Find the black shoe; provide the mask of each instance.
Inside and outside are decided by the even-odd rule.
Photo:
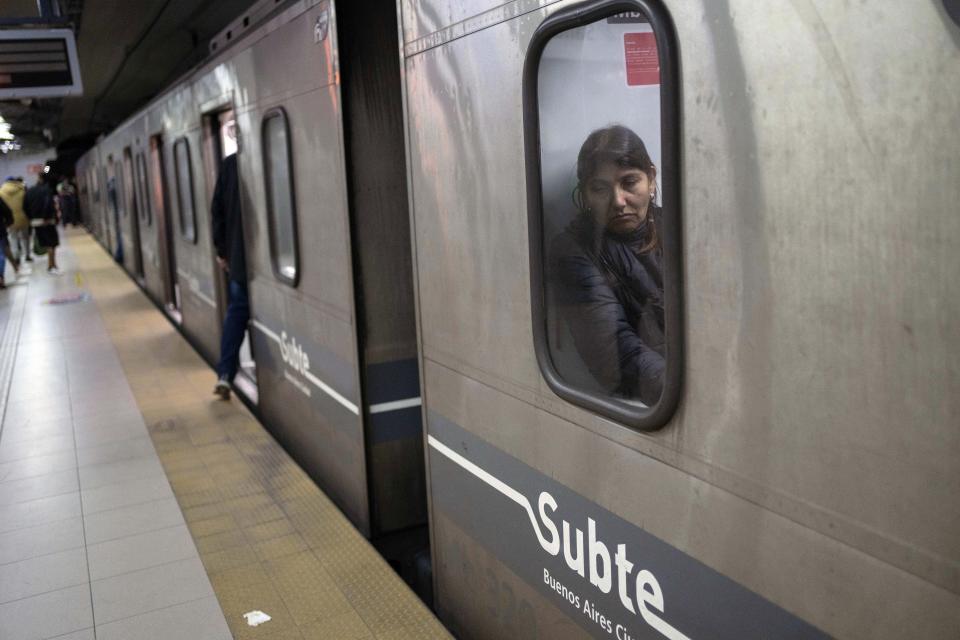
[[[224,378],[218,380],[213,391],[215,395],[219,396],[221,400],[229,400],[231,393],[231,385],[229,381]]]

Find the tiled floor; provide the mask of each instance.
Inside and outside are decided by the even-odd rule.
[[[62,259],[67,275],[53,278],[39,269],[24,282],[0,293],[0,401],[5,411],[0,439],[0,639],[37,638],[189,638],[352,639],[449,638],[446,630],[240,403],[215,401],[210,394],[214,374],[170,324],[88,236],[71,232]],[[254,610],[266,611],[273,619],[257,627],[248,626],[242,614]],[[47,304],[54,297],[63,302],[80,292],[89,299],[62,304]]]
[[[54,638],[228,638],[232,637],[118,358],[93,301],[68,301],[70,296],[86,291],[71,253],[64,250],[61,260],[67,275],[49,276],[41,265],[0,294],[0,322],[4,322],[0,368],[4,409],[0,444],[0,638],[7,640]],[[175,635],[172,631],[189,624],[189,632]]]

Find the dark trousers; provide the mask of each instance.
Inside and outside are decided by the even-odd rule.
[[[221,342],[221,355],[216,370],[219,379],[233,380],[239,369],[239,352],[245,336],[250,317],[248,293],[246,284],[230,279],[228,293],[228,306],[223,328]]]

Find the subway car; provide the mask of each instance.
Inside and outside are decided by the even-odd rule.
[[[212,40],[210,58],[102,139],[77,165],[92,232],[207,359],[215,360],[227,294],[212,248],[209,206],[221,158],[238,155],[252,317],[238,388],[271,431],[358,527],[390,556],[413,552],[430,535],[412,578],[432,575],[432,606],[455,635],[464,638],[957,638],[960,633],[960,303],[955,284],[960,274],[960,28],[956,3],[831,3],[777,0],[759,6],[736,0],[406,0],[365,3],[263,0]]]

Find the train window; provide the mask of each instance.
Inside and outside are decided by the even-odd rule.
[[[193,243],[197,243],[196,220],[190,154],[188,140],[184,137],[176,141],[174,145],[175,162],[174,162],[178,207],[181,233],[186,240]]]
[[[561,8],[538,28],[528,50],[524,73],[524,112],[534,332],[538,362],[550,388],[566,400],[637,429],[654,430],[668,422],[679,399],[682,365],[678,159],[677,52],[672,25],[659,3],[638,0],[602,1]]]
[[[262,123],[263,159],[265,171],[267,204],[271,247],[274,270],[277,277],[292,286],[296,286],[298,277],[297,227],[288,120],[284,109],[277,108],[267,112]]]
[[[152,224],[152,217],[150,207],[150,203],[146,165],[144,153],[140,152],[137,156],[136,161],[136,176],[140,215],[141,218],[148,227]]]

